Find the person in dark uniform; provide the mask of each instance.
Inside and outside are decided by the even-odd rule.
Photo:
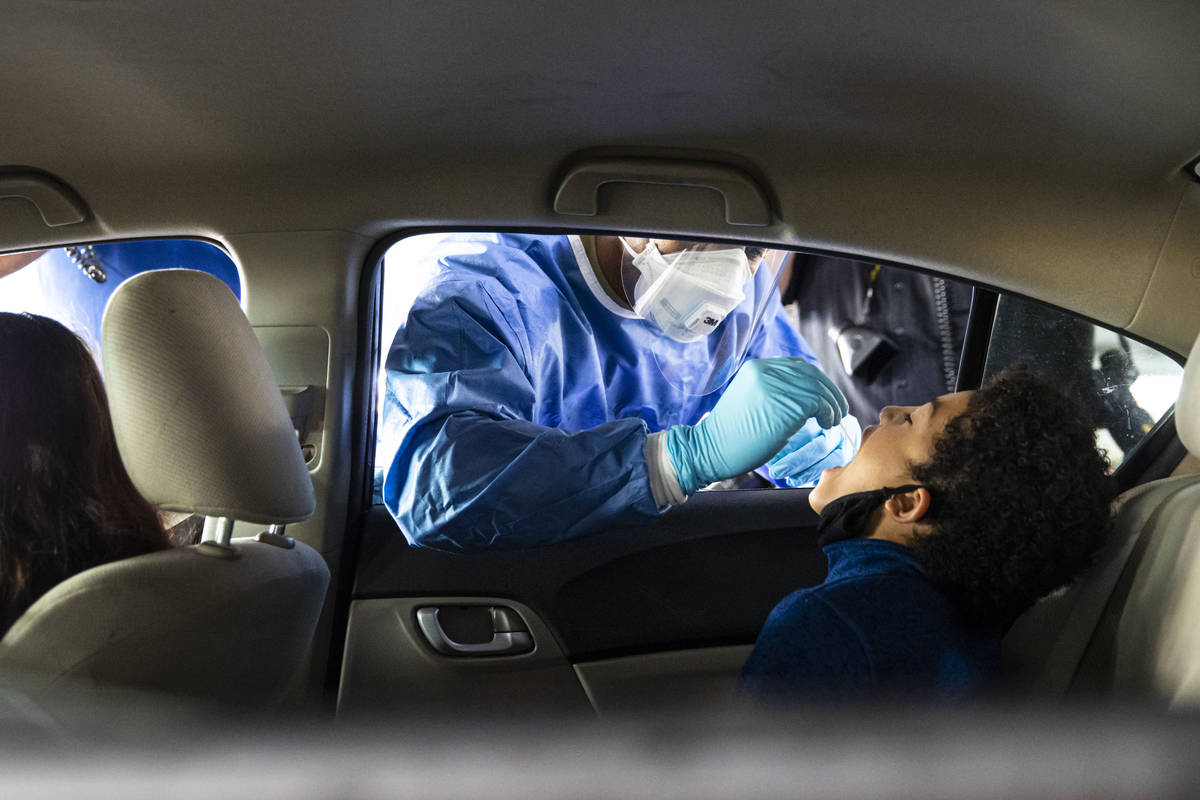
[[[785,278],[784,304],[794,304],[801,332],[823,366],[847,398],[853,416],[874,421],[884,406],[910,403],[917,398],[956,391],[958,367],[972,300],[971,285],[910,270],[836,258],[796,253]],[[1106,429],[1123,452],[1128,453],[1150,430],[1155,420],[1135,401],[1129,389],[1138,374],[1126,339],[1101,354],[1094,365],[1094,326],[1086,320],[1016,295],[1004,294],[999,298],[983,374],[991,376],[1016,363],[1029,363],[1036,372],[1056,382],[1079,403],[1094,427]]]
[[[884,406],[904,404],[955,391],[959,364],[972,295],[971,285],[908,270],[845,259],[797,253],[792,259],[790,277],[785,286],[783,303],[795,303],[800,330],[826,371],[845,394],[852,414],[864,421],[876,420]]]

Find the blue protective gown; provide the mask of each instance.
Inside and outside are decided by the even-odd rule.
[[[94,244],[94,251],[107,275],[105,283],[97,283],[82,272],[64,249],[49,250],[28,268],[37,270],[42,291],[52,316],[77,333],[98,353],[102,315],[109,297],[122,282],[136,274],[153,269],[186,268],[207,272],[221,278],[240,299],[240,280],[237,267],[225,252],[213,245],[202,241],[173,239]]]
[[[715,405],[720,393],[688,397],[666,382],[649,348],[662,336],[603,295],[577,237],[497,234],[429,256],[428,279],[396,334],[387,358],[383,425],[384,453],[396,449],[383,485],[384,502],[410,543],[452,551],[545,544],[604,528],[643,521],[660,513],[650,489],[643,449],[648,432],[696,422]],[[754,297],[769,293],[769,304],[747,357],[791,355],[817,360],[783,312],[772,276],[761,270],[742,307],[751,309]],[[750,314],[739,307],[723,324],[748,326]],[[680,355],[704,356],[707,343],[679,346]]]

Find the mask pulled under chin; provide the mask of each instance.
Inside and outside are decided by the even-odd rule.
[[[819,536],[818,544],[821,548],[830,543],[862,537],[871,514],[893,495],[922,487],[918,485],[907,485],[899,487],[884,487],[880,489],[847,494],[828,503],[821,513],[817,528]]]

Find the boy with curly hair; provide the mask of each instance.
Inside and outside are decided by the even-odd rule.
[[[861,450],[851,464],[824,471],[808,502],[821,516],[818,528],[830,568],[824,583],[788,595],[771,613],[742,672],[742,693],[760,696],[789,694],[828,698],[868,691],[908,695],[915,691],[949,698],[966,696],[987,688],[998,668],[1001,637],[1013,620],[1041,597],[1074,580],[1110,538],[1113,489],[1105,457],[1095,446],[1094,428],[1075,403],[1047,381],[1020,367],[1001,373],[977,391],[945,395],[918,407],[885,407],[878,424],[865,429]]]

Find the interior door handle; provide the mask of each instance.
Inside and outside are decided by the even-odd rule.
[[[416,613],[418,626],[429,643],[437,652],[448,655],[473,656],[512,655],[529,652],[533,649],[533,639],[516,612],[511,609],[502,607],[492,607],[493,637],[490,642],[478,643],[464,643],[453,640],[447,635],[438,619],[439,607],[422,607]]]

